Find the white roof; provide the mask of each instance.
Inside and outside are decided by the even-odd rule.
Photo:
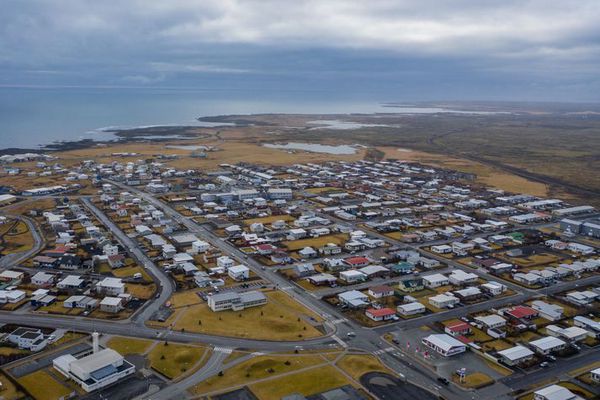
[[[10,279],[16,279],[21,277],[22,275],[23,277],[23,272],[10,270],[6,270],[0,273],[0,277]]]
[[[484,315],[486,316],[481,316],[475,317],[475,320],[480,322],[485,325],[492,326],[490,325],[495,325],[501,323],[505,323],[506,321],[504,318],[498,315]]]
[[[582,400],[582,397],[576,395],[566,388],[558,385],[554,384],[534,392],[537,395],[547,400]]]
[[[538,348],[542,350],[548,350],[565,345],[565,342],[561,339],[555,337],[549,336],[543,338],[535,340],[530,342],[530,345]]]
[[[509,360],[513,361],[521,359],[527,357],[531,356],[535,353],[529,349],[521,345],[518,345],[511,348],[503,350],[498,352],[499,355]]]
[[[367,295],[359,291],[355,290],[350,290],[352,291],[348,291],[338,294],[338,297],[343,300],[348,301],[349,301],[357,299],[367,299],[368,297]]]
[[[465,347],[465,344],[464,344],[451,336],[446,334],[433,334],[428,336],[423,339],[424,340],[445,351],[449,351],[452,347]]]
[[[106,296],[100,303],[100,305],[117,306],[121,304],[122,298],[114,297],[110,297]]]
[[[357,270],[346,270],[348,271],[344,271],[340,272],[340,276],[344,276],[348,277],[353,276],[364,276],[366,275],[362,272]]]
[[[412,303],[403,304],[398,306],[397,309],[401,309],[405,311],[412,311],[421,309],[425,309],[425,307],[422,303],[416,302],[410,302]]]
[[[76,275],[69,275],[59,282],[61,285],[72,286],[78,286],[83,282],[82,278]]]
[[[123,357],[113,349],[107,348],[91,354],[71,362],[70,367],[72,371],[76,369],[89,374],[102,368],[122,361]]]
[[[245,266],[240,264],[240,265],[233,266],[228,269],[228,271],[235,274],[238,273],[243,273],[249,271],[249,268]]]
[[[105,277],[102,281],[98,282],[97,286],[106,287],[120,287],[124,286],[124,283],[123,283],[121,278]]]
[[[441,274],[437,273],[435,274],[434,274],[423,276],[423,279],[430,282],[443,282],[448,280],[448,278]]]

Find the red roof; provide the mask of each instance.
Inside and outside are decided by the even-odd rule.
[[[275,248],[273,245],[269,244],[261,244],[256,246],[256,248],[260,250],[271,250]]]
[[[395,315],[396,311],[390,308],[384,308],[378,309],[370,308],[366,310],[366,313],[370,314],[375,317],[382,317],[390,315]]]
[[[356,257],[351,257],[344,259],[344,263],[345,262],[348,264],[362,264],[369,263],[369,259],[365,257],[358,256]]]
[[[507,313],[509,314],[516,318],[523,318],[530,317],[534,316],[538,314],[538,312],[531,308],[526,306],[516,306],[511,310]]]
[[[446,328],[447,329],[453,332],[460,332],[468,330],[471,330],[470,325],[464,322],[460,321],[461,322],[457,322],[447,325]]]

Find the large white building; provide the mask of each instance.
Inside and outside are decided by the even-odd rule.
[[[75,381],[88,393],[114,383],[135,372],[135,366],[124,359],[124,357],[114,350],[109,348],[99,350],[97,340],[97,335],[95,332],[94,339],[93,353],[79,358],[77,358],[71,354],[63,355],[53,360],[53,367],[63,375]]]
[[[466,351],[466,345],[449,335],[445,334],[432,334],[422,339],[422,343],[426,346],[431,348],[440,354],[446,357],[451,356],[462,353]]]
[[[263,305],[267,303],[267,298],[261,291],[249,291],[240,293],[230,292],[214,294],[208,297],[207,302],[212,311],[216,312],[228,310],[239,311],[251,307]]]

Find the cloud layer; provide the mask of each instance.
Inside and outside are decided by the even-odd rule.
[[[4,2],[0,20],[0,84],[46,85],[150,85],[201,86],[216,78],[228,85],[238,85],[240,81],[276,82],[286,88],[295,87],[293,80],[315,85],[330,83],[335,87],[348,78],[376,93],[379,87],[408,88],[440,97],[443,93],[439,84],[472,98],[481,87],[481,98],[492,97],[545,98],[566,97],[573,100],[598,100],[600,47],[600,2],[594,0],[566,1],[401,1],[397,0],[361,1],[338,0],[274,1],[209,0],[131,1],[44,1],[11,0]]]

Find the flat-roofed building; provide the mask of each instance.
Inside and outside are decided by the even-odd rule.
[[[431,348],[443,356],[447,357],[462,353],[466,351],[466,345],[458,340],[447,334],[432,334],[422,339],[422,343],[426,346]]]

